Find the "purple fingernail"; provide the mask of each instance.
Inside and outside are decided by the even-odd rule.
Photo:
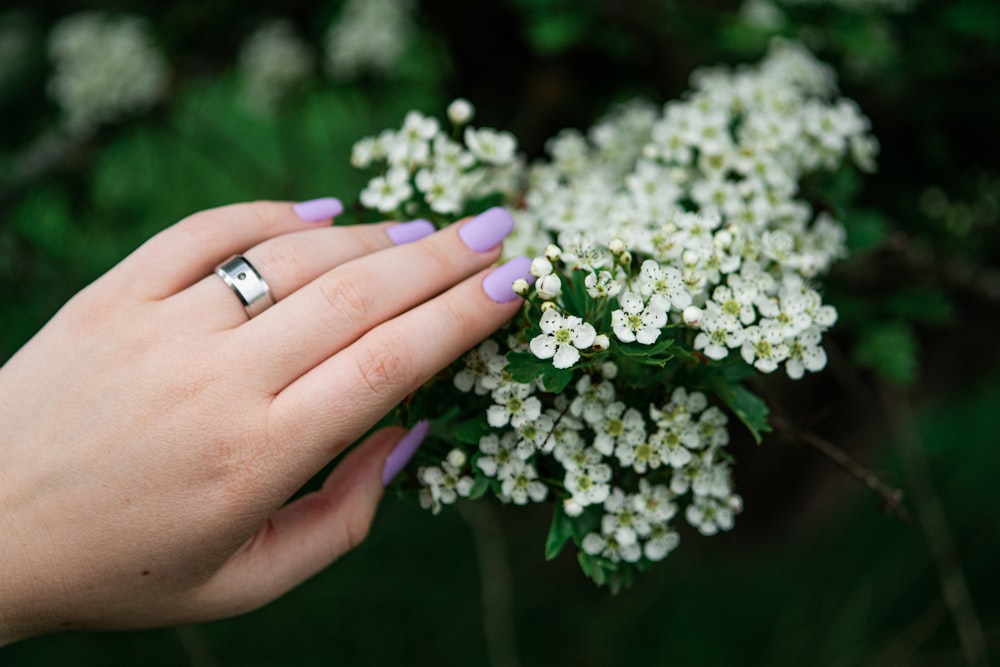
[[[428,433],[430,426],[430,421],[424,420],[414,425],[410,431],[402,438],[386,458],[382,473],[382,481],[384,486],[394,479],[410,460]]]
[[[306,221],[317,222],[329,219],[338,216],[343,212],[344,208],[340,200],[332,197],[327,197],[300,202],[292,207],[298,217]]]
[[[460,228],[458,232],[461,239],[472,251],[483,252],[494,247],[510,234],[514,226],[514,221],[510,213],[501,207],[494,207],[482,213],[469,221]]]
[[[490,273],[483,279],[482,286],[486,294],[497,303],[502,304],[509,303],[518,297],[512,286],[515,280],[522,278],[532,285],[536,277],[530,273],[531,259],[527,257],[517,257],[510,260]]]
[[[436,228],[430,221],[423,219],[417,219],[391,227],[386,232],[389,237],[396,245],[400,245],[416,241],[429,235],[434,232]]]

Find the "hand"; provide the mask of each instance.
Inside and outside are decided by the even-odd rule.
[[[319,200],[294,207],[286,203],[240,204],[197,213],[156,236],[75,297],[0,370],[0,643],[67,628],[131,628],[220,618],[251,610],[286,592],[360,542],[367,533],[386,479],[402,468],[426,428],[379,430],[345,457],[319,491],[284,504],[307,481],[419,385],[512,317],[521,303],[509,287],[515,277],[529,277],[523,257],[491,271],[513,221],[499,208],[436,233],[428,222],[337,227],[321,224],[339,211],[337,200]],[[233,291],[212,270],[217,264],[240,252],[265,278],[277,303],[251,320]]]

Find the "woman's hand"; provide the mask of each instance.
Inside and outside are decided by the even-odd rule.
[[[266,202],[229,206],[196,214],[156,236],[72,300],[0,370],[0,643],[66,628],[124,628],[183,623],[235,615],[268,602],[315,573],[364,539],[386,481],[406,463],[427,427],[382,429],[344,458],[320,490],[285,505],[291,495],[415,388],[513,316],[521,302],[510,289],[515,277],[529,277],[525,258],[491,270],[513,222],[499,208],[436,233],[426,221],[339,228],[324,224],[341,209],[335,199],[297,205]],[[236,295],[212,270],[234,253],[242,253],[265,279],[277,304],[250,319]]]

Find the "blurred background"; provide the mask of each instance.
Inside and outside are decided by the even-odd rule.
[[[408,501],[387,497],[366,544],[285,598],[242,618],[189,627],[123,634],[76,634],[38,638],[0,650],[0,665],[490,665],[985,665],[1000,659],[998,439],[1000,254],[1000,4],[992,0],[637,0],[347,0],[288,0],[282,3],[111,0],[99,2],[4,2],[0,17],[0,361],[6,360],[72,295],[157,231],[200,208],[255,198],[299,200],[331,194],[353,203],[367,178],[348,164],[352,142],[398,123],[411,107],[440,117],[453,97],[466,97],[478,108],[475,123],[513,131],[529,158],[542,157],[545,141],[566,127],[585,129],[614,104],[640,96],[662,103],[683,94],[693,68],[757,61],[775,35],[800,40],[837,70],[841,90],[869,116],[882,148],[876,175],[842,179],[851,254],[827,280],[827,300],[838,307],[841,320],[825,339],[831,359],[827,372],[793,383],[777,376],[759,385],[780,425],[762,444],[734,441],[736,486],[747,506],[732,532],[707,540],[688,530],[678,551],[615,596],[587,581],[569,552],[549,563],[543,557],[549,511],[469,503],[433,516]]]

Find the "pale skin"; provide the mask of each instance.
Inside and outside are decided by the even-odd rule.
[[[299,220],[288,202],[256,202],[199,212],[160,233],[75,297],[0,370],[0,644],[66,629],[121,629],[180,624],[231,616],[262,606],[319,571],[364,539],[383,493],[382,472],[386,457],[407,431],[396,427],[379,430],[344,457],[318,492],[286,502],[306,482],[428,378],[512,317],[521,302],[495,303],[480,284],[500,254],[500,246],[476,253],[460,241],[457,224],[412,243],[395,246],[385,232],[394,222],[346,228]],[[218,263],[239,252],[266,278],[278,303],[251,320],[230,288],[211,272]]]

